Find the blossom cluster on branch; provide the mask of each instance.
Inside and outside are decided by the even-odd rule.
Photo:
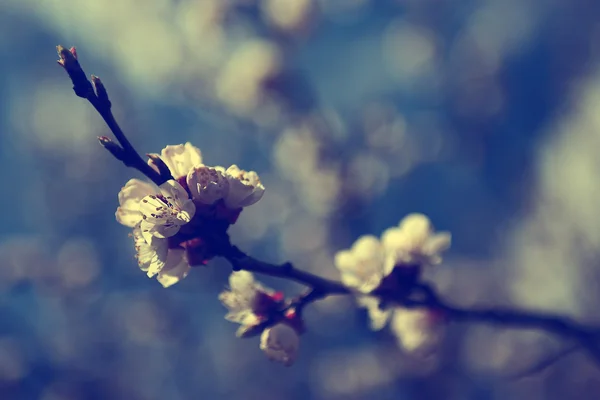
[[[435,232],[428,218],[421,214],[409,214],[396,226],[385,231],[380,238],[370,235],[359,238],[350,249],[337,252],[333,262],[342,276],[340,282],[328,279],[297,269],[290,263],[275,265],[253,258],[231,243],[227,231],[244,209],[260,200],[266,191],[256,172],[243,170],[234,164],[228,168],[205,165],[200,149],[189,143],[167,146],[158,154],[148,154],[149,159],[144,161],[129,142],[113,117],[108,93],[99,78],[92,76],[90,83],[80,65],[75,48],[67,49],[58,45],[59,63],[69,74],[76,95],[89,101],[103,118],[119,143],[103,136],[98,140],[115,158],[145,175],[150,180],[129,179],[118,195],[117,221],[130,228],[140,269],[165,287],[169,287],[187,276],[193,267],[204,266],[214,257],[221,257],[229,261],[233,269],[229,279],[229,288],[220,294],[219,299],[228,310],[225,319],[240,325],[236,335],[243,338],[260,335],[260,347],[270,359],[290,366],[297,357],[301,335],[305,330],[302,314],[306,306],[325,297],[336,295],[353,295],[358,305],[368,310],[371,328],[378,330],[389,324],[403,349],[418,355],[430,355],[438,346],[450,321],[481,322],[505,326],[541,329],[573,341],[600,365],[600,329],[579,324],[561,316],[498,308],[480,309],[464,309],[442,300],[431,285],[423,281],[422,269],[442,262],[441,253],[450,247],[451,237],[448,232]],[[254,279],[253,272],[295,281],[308,287],[308,291],[294,298],[286,298],[283,293],[268,288]],[[544,368],[561,357],[552,356],[527,369],[528,373]]]

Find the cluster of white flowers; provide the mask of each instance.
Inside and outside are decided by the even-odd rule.
[[[256,282],[252,274],[246,271],[238,271],[231,274],[229,280],[230,289],[221,293],[218,299],[230,310],[225,318],[230,321],[241,325],[237,332],[238,337],[249,337],[261,333],[260,347],[271,360],[280,362],[287,366],[292,365],[296,358],[299,346],[299,336],[301,329],[301,322],[293,310],[281,315],[281,311],[287,307],[282,293],[273,291]]]
[[[383,233],[380,239],[370,235],[359,238],[350,249],[338,252],[335,257],[335,265],[339,269],[343,284],[361,293],[357,298],[359,305],[368,309],[372,329],[380,331],[391,319],[391,328],[403,348],[410,352],[425,354],[432,350],[439,340],[443,325],[443,316],[434,310],[426,309],[407,309],[396,305],[392,305],[381,308],[379,298],[368,295],[377,290],[388,290],[403,291],[403,280],[417,279],[422,266],[439,264],[441,260],[440,253],[450,247],[451,237],[448,232],[435,233],[428,218],[421,214],[410,214],[401,221],[398,227],[390,228]]]
[[[226,169],[222,167],[210,167],[203,164],[200,150],[189,143],[178,145],[169,145],[162,150],[160,157],[169,169],[174,179],[157,186],[137,179],[130,179],[119,193],[119,206],[116,212],[116,220],[126,226],[133,228],[133,235],[139,266],[150,277],[157,275],[158,281],[166,288],[187,276],[191,266],[210,257],[210,250],[202,247],[203,243],[201,239],[194,240],[193,235],[195,226],[208,218],[224,218],[233,224],[242,208],[253,204],[260,200],[265,190],[256,172],[240,170],[235,164]],[[177,240],[177,234],[181,231],[187,233],[184,240]]]

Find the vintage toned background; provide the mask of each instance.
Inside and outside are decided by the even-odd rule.
[[[119,188],[138,173],[117,163],[95,140],[110,133],[89,104],[73,95],[67,75],[56,64],[55,45],[76,46],[85,71],[101,77],[111,96],[116,117],[140,152],[158,152],[165,145],[191,141],[202,149],[207,164],[235,164],[258,171],[268,189],[262,201],[246,210],[232,231],[238,245],[255,256],[274,262],[287,260],[324,276],[337,277],[331,255],[365,233],[379,234],[411,211],[428,214],[437,228],[453,232],[453,245],[443,265],[427,273],[447,299],[465,306],[503,305],[560,312],[599,325],[600,229],[600,4],[590,0],[105,0],[1,0],[0,5],[0,174],[2,180],[0,244],[0,399],[49,400],[94,399],[533,399],[596,398],[600,388],[600,368],[576,352],[542,373],[516,380],[507,378],[568,344],[537,332],[500,329],[482,325],[451,324],[440,357],[423,363],[402,353],[389,332],[369,332],[366,315],[347,298],[331,299],[307,308],[308,327],[297,364],[288,369],[264,359],[256,339],[238,340],[216,296],[226,283],[229,266],[218,260],[192,272],[184,281],[166,290],[138,270],[127,230],[114,220]],[[301,288],[267,278],[269,284],[295,294]]]

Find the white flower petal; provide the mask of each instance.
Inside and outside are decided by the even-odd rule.
[[[381,245],[377,238],[371,235],[367,235],[358,239],[354,244],[350,250],[344,250],[337,253],[334,260],[336,267],[340,270],[342,282],[349,287],[355,288],[364,293],[369,293],[379,285],[384,276],[383,272],[384,268],[384,253]]]
[[[139,225],[134,228],[133,233],[134,243],[136,251],[136,256],[141,270],[147,272],[148,277],[151,277],[160,271],[164,267],[167,260],[168,252],[168,244],[167,240],[154,237],[150,237],[150,241],[146,240]]]
[[[229,280],[230,290],[224,291],[218,296],[225,307],[229,309],[229,320],[241,318],[242,316],[232,316],[235,314],[245,315],[249,313],[253,313],[253,307],[255,303],[256,296],[258,291],[266,292],[270,289],[266,289],[254,280],[252,273],[245,271],[235,271],[230,274]]]
[[[195,213],[195,206],[189,197],[187,192],[176,180],[170,180],[159,186],[159,188],[161,193],[167,201],[171,203],[177,212],[177,219],[182,222],[181,224],[189,222],[193,217]]]
[[[368,296],[359,296],[357,300],[358,305],[367,309],[370,320],[370,328],[373,330],[381,330],[385,326],[389,319],[392,313],[392,310],[381,310],[379,306],[379,301],[376,297]]]
[[[178,282],[187,276],[191,268],[185,257],[185,251],[182,249],[170,249],[165,266],[158,275],[157,280],[166,288]]]
[[[442,261],[440,253],[450,247],[451,237],[448,232],[443,232],[435,234],[428,218],[422,214],[410,214],[401,221],[398,227],[392,228],[385,231],[382,235],[381,241],[388,255],[386,262],[386,273],[396,265],[407,265],[411,264],[426,265],[433,265],[438,264]]]
[[[202,165],[198,165],[191,169],[187,176],[186,181],[194,200],[198,201],[204,204],[212,204],[218,200],[226,197],[229,191],[229,180],[223,175],[222,168],[218,169]]]
[[[180,230],[180,226],[173,224],[158,225],[154,223],[149,222],[143,219],[140,225],[143,235],[147,242],[151,242],[151,237],[155,237],[163,239],[173,236]]]
[[[298,333],[288,325],[283,323],[279,323],[274,326],[262,332],[260,344],[260,349],[264,351],[268,358],[274,361],[280,362],[286,366],[292,365],[297,357],[300,339]]]
[[[229,182],[229,192],[225,199],[225,204],[228,208],[235,209],[252,205],[262,198],[265,189],[256,173],[257,172],[240,170],[236,165],[232,165],[226,170],[225,175]]]
[[[166,146],[161,152],[161,158],[165,163],[171,172],[174,178],[177,179],[181,177],[186,177],[189,171],[195,166],[202,163],[202,158],[200,149],[199,149],[188,142],[185,144]]]
[[[424,249],[425,253],[433,255],[438,254],[446,250],[450,247],[451,243],[451,234],[448,232],[440,232],[433,235],[429,238],[425,244]]]
[[[120,206],[118,207],[115,215],[118,222],[126,226],[133,227],[142,220],[142,213],[139,211],[141,198],[156,192],[156,188],[150,184],[137,179],[130,179],[121,190],[118,195],[119,202]]]

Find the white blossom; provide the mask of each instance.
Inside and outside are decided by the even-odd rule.
[[[185,190],[176,180],[170,180],[159,186],[160,194],[152,194],[143,198],[140,203],[140,210],[143,219],[141,224],[142,232],[148,234],[162,238],[173,236],[178,232],[181,226],[189,222],[193,217],[195,213],[195,206]]]
[[[142,181],[138,179],[130,179],[121,190],[118,195],[119,202],[120,206],[118,207],[115,215],[118,222],[124,225],[132,228],[142,221],[143,216],[140,211],[140,201],[145,197],[152,194],[157,193],[158,189],[151,184]]]
[[[225,204],[228,208],[235,209],[249,206],[255,203],[261,199],[264,193],[265,189],[260,180],[257,173],[253,171],[249,171],[241,170],[237,165],[233,165],[223,172],[222,167],[215,167],[222,171],[229,183],[229,189],[227,195],[224,200]]]
[[[221,167],[214,168],[203,165],[197,165],[188,172],[186,180],[187,184],[193,199],[201,203],[209,205],[227,196],[229,191],[229,182],[223,173],[224,169]]]
[[[434,265],[439,264],[442,260],[440,253],[450,247],[451,240],[451,236],[449,232],[434,233],[433,229],[429,220],[426,215],[415,213],[407,216],[401,221],[398,227],[390,228],[383,233],[381,239],[383,245],[387,253],[386,268],[390,269],[398,265]]]
[[[174,178],[176,179],[187,176],[190,170],[197,165],[202,164],[202,157],[200,149],[194,146],[189,142],[183,144],[166,146],[161,152],[161,159],[166,164]]]
[[[340,270],[342,283],[363,293],[369,293],[379,286],[387,271],[384,270],[384,254],[383,247],[377,238],[369,234],[358,239],[354,244],[351,249],[338,252],[335,256],[335,266]]]
[[[270,306],[273,306],[278,300],[275,296],[275,292],[263,286],[255,280],[252,273],[245,271],[234,271],[229,278],[229,283],[230,289],[222,292],[218,298],[229,311],[224,317],[229,321],[241,324],[237,334],[240,338],[253,327],[259,324],[262,320],[261,313],[268,311]]]
[[[274,361],[280,362],[286,366],[289,366],[293,364],[297,357],[300,340],[298,332],[287,324],[285,323],[278,323],[272,327],[265,329],[261,336],[260,349],[264,351],[268,358]]]
[[[404,349],[412,353],[424,354],[429,352],[439,341],[444,324],[434,311],[427,309],[409,309],[396,305],[388,305],[382,310],[379,297],[367,295],[382,286],[388,291],[393,290],[406,290],[402,274],[391,274],[395,272],[402,272],[401,268],[416,267],[415,271],[424,266],[441,263],[440,253],[450,246],[451,237],[448,232],[435,233],[428,218],[421,214],[410,214],[403,219],[398,226],[384,232],[380,240],[370,235],[359,238],[350,249],[338,252],[335,257],[335,265],[340,271],[343,284],[364,294],[357,297],[357,304],[367,309],[372,330],[381,330],[391,321],[391,329]],[[414,275],[408,273],[407,279]]]

